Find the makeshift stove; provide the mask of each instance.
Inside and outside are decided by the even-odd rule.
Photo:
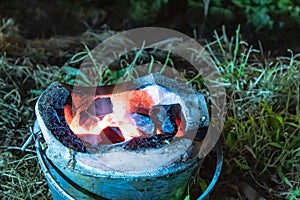
[[[36,143],[40,163],[45,173],[54,198],[76,198],[141,199],[180,199],[188,182],[189,178],[202,162],[198,157],[199,150],[209,124],[209,117],[207,107],[203,96],[187,85],[161,75],[151,74],[131,81],[112,86],[92,87],[73,87],[56,83],[51,84],[40,97],[36,105],[37,122],[36,127],[40,128],[42,133]]]

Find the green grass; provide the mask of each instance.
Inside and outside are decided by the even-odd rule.
[[[285,198],[295,196],[299,193],[300,173],[300,99],[300,54],[295,55],[290,51],[290,57],[267,58],[262,55],[262,49],[258,50],[254,49],[246,43],[239,39],[239,27],[236,32],[236,36],[229,40],[224,30],[221,36],[215,33],[216,41],[207,46],[221,73],[226,86],[228,102],[228,114],[223,133],[223,137],[227,151],[225,155],[226,161],[225,172],[232,168],[238,168],[244,174],[249,175],[256,184],[277,197]],[[270,181],[265,179],[271,179],[277,186],[270,189],[268,185]],[[211,48],[220,50],[215,53]]]
[[[84,50],[77,53],[63,66],[63,71],[62,82],[73,85],[88,86],[93,86],[110,85],[130,81],[141,76],[140,72],[144,73],[146,67],[146,74],[154,73],[163,74],[167,68],[174,68],[174,64],[170,56],[171,52],[165,52],[162,57],[163,62],[156,59],[154,59],[153,55],[145,50],[144,45],[134,51],[128,52],[123,55],[115,55],[116,61],[117,59],[118,69],[114,69],[110,66],[105,65],[98,60],[97,61],[96,54],[100,52],[95,53],[88,48],[84,43]],[[144,64],[149,64],[148,66],[136,68],[140,66]],[[154,67],[154,63],[161,66],[160,68]],[[148,57],[150,57],[150,61],[151,62],[147,63]],[[72,67],[69,65],[74,65],[78,67]]]

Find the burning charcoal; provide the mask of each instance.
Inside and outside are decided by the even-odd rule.
[[[133,150],[151,148],[159,148],[167,144],[172,140],[174,136],[166,134],[158,134],[160,135],[156,135],[149,137],[137,137],[132,139],[127,142],[126,143],[124,147],[126,149]]]
[[[177,133],[179,124],[176,124],[176,120],[180,122],[181,118],[181,106],[178,104],[172,104],[170,105],[157,105],[153,106],[150,110],[150,117],[153,121],[157,129],[163,133],[174,135]]]
[[[135,123],[136,127],[141,131],[146,134],[150,134],[152,135],[154,131],[154,124],[151,119],[147,116],[140,114],[136,113],[132,113],[131,116],[131,117]]]
[[[131,113],[139,113],[144,115],[148,115],[149,114],[149,110],[154,103],[153,99],[148,95],[146,91],[140,90],[135,90],[130,97],[128,107],[128,112]]]
[[[101,134],[100,135],[102,139],[101,143],[103,144],[104,143],[109,144],[114,143],[112,144],[123,142],[125,141],[125,139],[121,131],[118,127],[113,127],[109,126],[102,130]]]
[[[82,128],[83,127],[88,130],[92,127],[93,127],[97,126],[98,122],[98,118],[94,116],[93,116],[88,113],[84,111],[80,113],[80,117],[79,124]]]
[[[91,114],[92,115],[99,117],[101,120],[106,115],[113,112],[112,107],[112,103],[110,99],[111,98],[98,98],[93,102],[87,110],[87,112]]]

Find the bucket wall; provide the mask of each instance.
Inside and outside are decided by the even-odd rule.
[[[70,168],[60,168],[50,161],[41,148],[38,140],[37,139],[36,144],[39,163],[45,175],[54,200],[67,199],[145,199],[154,199],[152,200],[161,199],[183,199],[183,195],[187,187],[189,179],[202,164],[202,160],[196,158],[183,163],[176,163],[161,170],[165,171],[163,176],[135,177],[118,178],[112,177],[97,177],[90,175],[78,173]]]

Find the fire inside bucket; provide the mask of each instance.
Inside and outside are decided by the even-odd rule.
[[[71,94],[72,104],[67,104],[63,107],[66,120],[72,131],[82,140],[86,147],[108,144],[114,144],[128,141],[134,138],[160,137],[165,139],[167,138],[180,137],[184,135],[185,125],[185,119],[182,113],[182,108],[178,101],[179,96],[164,87],[156,85],[150,85],[142,89],[122,92],[116,95],[112,94],[102,95],[98,95],[93,98],[82,98],[76,93]],[[153,147],[154,144],[149,144],[148,147]],[[112,103],[112,98],[114,103]]]
[[[42,133],[36,145],[40,155],[39,160],[43,168],[53,193],[58,190],[62,190],[75,199],[79,198],[136,199],[181,199],[189,179],[202,162],[198,156],[202,141],[194,141],[196,136],[202,138],[209,123],[208,110],[203,96],[184,84],[157,74],[151,74],[125,84],[114,87],[112,92],[106,93],[98,92],[104,88],[72,88],[72,92],[67,87],[57,83],[51,84],[40,97],[36,106],[37,121]],[[62,193],[56,193],[61,198],[65,198]]]

